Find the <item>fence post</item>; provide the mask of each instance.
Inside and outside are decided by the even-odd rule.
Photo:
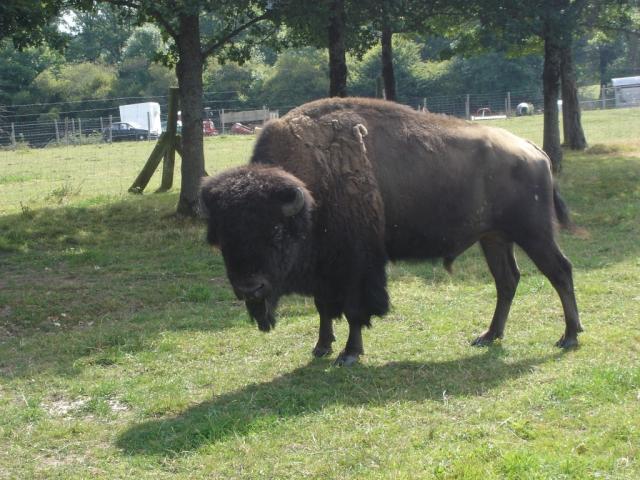
[[[174,175],[175,163],[175,159],[177,124],[177,113],[179,106],[179,90],[176,86],[169,89],[168,103],[167,130],[163,135],[166,135],[168,139],[167,147],[164,153],[163,165],[161,185],[157,192],[169,191],[172,188]]]
[[[602,108],[603,110],[606,109],[606,88],[605,84],[601,84],[601,98]]]
[[[225,135],[225,124],[224,113],[224,109],[221,109],[220,112],[220,119],[222,131],[222,135]]]
[[[426,112],[427,110],[427,100],[425,96],[423,99],[423,103],[422,108],[423,106],[423,112]]]
[[[54,124],[56,136],[56,143],[59,144],[60,142],[59,129],[57,119],[54,119]]]
[[[511,116],[511,93],[509,92],[507,92],[507,101],[506,116],[509,117]]]
[[[104,133],[104,126],[103,119],[104,118],[100,117],[100,132],[102,136]]]
[[[150,112],[148,110],[147,112],[147,133],[147,139],[149,142],[150,138],[151,120]]]
[[[113,116],[111,115],[109,115],[109,129],[108,142],[111,143],[112,143],[112,136]]]
[[[466,94],[465,105],[465,111],[466,119],[469,120],[470,118],[470,94]]]
[[[82,142],[82,125],[80,117],[78,120],[78,137],[80,142]]]
[[[68,121],[68,117],[65,117],[65,126],[64,130],[65,134],[65,142],[68,147],[69,142],[69,138]]]

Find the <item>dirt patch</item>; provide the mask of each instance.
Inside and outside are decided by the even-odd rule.
[[[86,405],[89,400],[89,397],[79,397],[78,399],[72,400],[62,398],[48,402],[43,402],[42,407],[49,415],[56,417],[64,417],[80,410]]]
[[[116,399],[109,399],[107,402],[112,411],[118,413],[116,412],[121,412],[128,411],[129,407],[125,404]]]

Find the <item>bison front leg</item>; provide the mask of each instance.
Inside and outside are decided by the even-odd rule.
[[[326,356],[332,353],[332,343],[336,340],[333,331],[333,319],[341,316],[341,309],[339,305],[321,301],[316,298],[315,303],[320,316],[320,322],[318,340],[312,352],[314,356],[318,358]]]
[[[364,324],[368,324],[368,317],[365,322],[361,317],[346,314],[349,326],[349,336],[345,348],[339,355],[334,363],[337,366],[350,366],[358,362],[360,355],[364,354],[361,329]]]

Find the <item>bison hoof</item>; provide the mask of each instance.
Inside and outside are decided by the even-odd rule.
[[[313,349],[312,353],[314,357],[319,358],[327,356],[332,353],[332,349],[331,346],[327,346],[315,345],[317,346]]]
[[[578,346],[578,341],[576,337],[569,337],[565,335],[563,335],[556,343],[555,345],[560,348],[567,349],[569,349],[574,348]]]
[[[502,338],[502,335],[496,335],[488,331],[487,331],[472,341],[471,344],[473,346],[487,346],[492,344],[495,339]]]
[[[343,351],[340,354],[334,362],[334,366],[341,366],[348,367],[353,365],[358,362],[359,358],[359,354],[347,353]]]

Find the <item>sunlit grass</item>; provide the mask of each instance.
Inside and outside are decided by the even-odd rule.
[[[41,149],[0,150],[0,207],[0,214],[17,212],[22,208],[37,208],[45,206],[87,205],[102,204],[105,200],[117,201],[128,196],[127,191],[143,167],[156,143],[143,141],[92,145],[56,147]],[[206,169],[211,172],[248,161],[254,140],[253,136],[222,136],[205,138],[205,157]],[[152,193],[160,186],[161,166],[148,184],[146,192]],[[177,154],[174,183],[174,192],[180,187],[180,158]]]

